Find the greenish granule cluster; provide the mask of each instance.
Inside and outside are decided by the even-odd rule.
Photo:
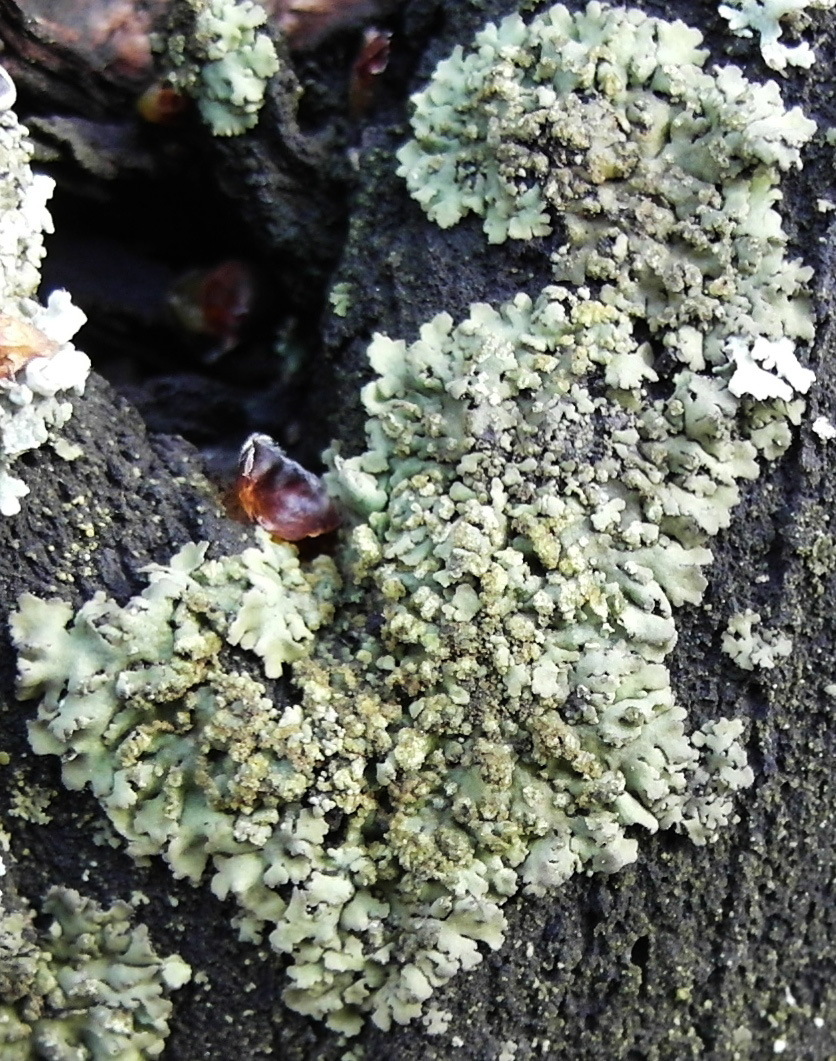
[[[45,307],[35,300],[40,278],[40,264],[44,254],[44,234],[52,231],[52,221],[46,206],[55,184],[50,177],[33,174],[30,167],[32,149],[26,138],[26,131],[10,109],[0,112],[0,169],[4,175],[0,187],[0,316],[33,325],[59,347],[50,357],[36,357],[10,378],[0,375],[0,515],[9,516],[21,511],[20,499],[30,492],[15,466],[21,455],[49,442],[61,456],[69,458],[77,455],[59,432],[73,413],[69,395],[83,393],[90,366],[89,359],[69,342],[86,318],[64,291],[52,292]],[[0,324],[0,354],[7,324]]]
[[[275,47],[267,34],[257,31],[268,20],[264,8],[250,0],[188,0],[195,11],[193,33],[186,37],[177,33],[163,43],[172,65],[171,85],[195,98],[201,115],[215,136],[231,136],[240,134],[256,126],[268,81],[280,68]]]
[[[739,720],[715,719],[690,734],[665,661],[676,642],[675,609],[702,600],[711,536],[728,525],[741,485],[786,449],[812,379],[795,354],[795,342],[813,334],[804,288],[811,271],[786,258],[776,184],[814,128],[797,110],[785,112],[776,87],[750,84],[734,68],[707,75],[695,30],[594,3],[578,15],[557,6],[527,24],[515,16],[481,31],[470,53],[457,48],[416,100],[415,139],[399,155],[411,189],[435,220],[451,225],[468,211],[480,213],[492,241],[550,234],[559,219],[567,240],[552,243],[554,281],[535,298],[520,294],[499,308],[477,303],[459,324],[442,312],[410,344],[377,335],[368,351],[376,377],[364,390],[369,448],[356,458],[331,454],[330,484],[354,516],[334,557],[302,562],[293,546],[269,544],[217,561],[188,546],[123,608],[99,595],[74,616],[68,604],[24,598],[11,626],[20,655],[20,696],[42,700],[30,734],[35,751],[62,755],[64,780],[72,789],[90,784],[135,856],[162,853],[177,874],[199,880],[211,859],[212,890],[239,903],[238,930],[289,957],[287,1004],[352,1033],[368,1013],[381,1028],[419,1016],[433,991],[504,941],[503,903],[517,891],[545,894],[578,872],[613,872],[636,858],[641,835],[672,827],[705,844],[734,817],[733,793],[752,783]],[[232,650],[252,650],[283,683],[273,698]]]
[[[740,37],[751,37],[757,33],[760,50],[764,60],[770,68],[784,72],[788,65],[810,68],[816,57],[811,47],[805,40],[791,46],[782,41],[784,23],[797,33],[807,27],[810,21],[808,12],[816,10],[823,11],[832,10],[836,4],[836,0],[730,0],[718,6],[719,13],[728,21],[730,29]]]
[[[31,911],[6,901],[3,884],[8,862],[6,837],[0,834],[3,856],[0,860],[0,1056],[6,1061],[137,1061],[161,1055],[168,1033],[172,1005],[166,995],[186,983],[190,976],[189,966],[175,955],[161,960],[154,951],[145,926],[131,926],[132,907],[119,901],[106,910],[70,888],[52,887],[39,910],[43,919],[50,918],[43,929],[36,929]]]

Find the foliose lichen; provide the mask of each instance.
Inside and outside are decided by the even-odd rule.
[[[730,0],[719,5],[719,13],[728,21],[730,29],[740,37],[751,37],[757,33],[761,53],[767,65],[776,71],[785,71],[788,64],[809,69],[815,59],[814,51],[806,41],[793,45],[788,45],[781,40],[785,22],[797,32],[809,26],[809,10],[832,10],[836,4],[836,0]]]
[[[59,431],[73,413],[69,395],[82,393],[90,368],[89,359],[69,342],[86,319],[65,291],[52,292],[45,307],[35,299],[40,279],[40,263],[44,255],[43,234],[52,231],[52,223],[46,205],[55,184],[47,175],[33,175],[29,165],[32,153],[24,130],[11,110],[0,110],[0,164],[5,178],[0,183],[0,313],[36,326],[59,349],[48,356],[33,358],[18,374],[0,378],[0,514],[7,516],[20,512],[20,499],[30,491],[13,467],[19,456],[48,442],[61,454],[72,456]]]
[[[176,875],[199,879],[210,855],[255,832],[266,838],[278,817],[275,812],[253,813],[254,800],[289,803],[302,791],[300,778],[289,762],[276,764],[272,741],[296,740],[281,729],[283,712],[266,697],[264,686],[244,672],[233,672],[219,653],[225,643],[257,654],[267,677],[279,677],[285,665],[310,655],[314,632],[330,616],[330,599],[339,583],[333,563],[321,557],[303,574],[293,546],[272,544],[266,537],[261,546],[218,561],[205,560],[206,546],[186,546],[166,568],[151,568],[149,589],[122,609],[99,594],[82,608],[69,631],[64,629],[73,617],[70,606],[24,597],[13,621],[15,642],[28,645],[26,661],[21,661],[19,695],[44,695],[41,722],[32,725],[31,738],[36,751],[61,753],[70,741],[76,750],[73,763],[65,763],[64,780],[73,789],[90,783],[135,856],[163,850]],[[168,762],[163,777],[149,762]]]
[[[4,885],[9,859],[7,837],[0,833],[0,1053],[5,1061],[138,1061],[160,1055],[169,1031],[168,1021],[173,1007],[166,994],[182,986],[191,977],[188,965],[175,955],[161,960],[154,951],[145,926],[131,926],[132,908],[120,901],[105,909],[71,889],[55,886],[47,893],[39,913],[52,921],[43,929],[36,929],[32,911],[20,902],[9,902]]]
[[[781,658],[786,658],[791,654],[793,645],[792,639],[775,631],[758,629],[762,620],[760,614],[750,609],[731,615],[722,639],[722,650],[728,655],[742,668],[750,671],[756,669],[773,669]]]
[[[797,110],[785,111],[776,87],[750,84],[732,67],[707,74],[696,30],[594,3],[574,16],[558,5],[527,24],[515,16],[485,28],[468,54],[458,48],[415,101],[416,140],[399,152],[403,173],[432,218],[446,225],[475,210],[493,241],[550,234],[560,217],[567,241],[553,246],[554,281],[534,299],[521,293],[499,308],[477,303],[459,324],[442,312],[410,344],[377,335],[368,350],[376,377],[363,391],[369,448],[348,460],[332,452],[331,487],[355,516],[334,557],[303,563],[292,546],[268,545],[217,561],[189,546],[124,608],[99,596],[74,616],[68,604],[24,598],[11,626],[20,654],[20,696],[42,699],[30,734],[35,751],[61,755],[66,784],[90,784],[135,856],[161,852],[177,873],[198,881],[211,858],[214,894],[237,898],[239,931],[289,956],[287,1004],[344,1032],[356,1032],[366,1013],[382,1028],[417,1017],[434,990],[503,942],[503,902],[519,890],[541,895],[579,872],[611,872],[636,859],[639,836],[672,827],[705,844],[734,816],[733,793],[752,783],[740,720],[714,719],[690,735],[665,662],[676,641],[675,608],[702,600],[711,536],[728,525],[743,482],[786,449],[810,382],[794,348],[814,333],[804,288],[811,271],[786,257],[776,184],[814,128]],[[234,645],[253,651],[283,683],[277,698],[230,653]]]
[[[195,98],[201,116],[216,136],[238,135],[255,126],[264,98],[267,82],[279,70],[279,61],[274,44],[266,33],[257,31],[267,20],[265,9],[251,0],[189,0],[195,12],[194,31],[187,38],[176,34],[164,42],[164,49],[172,64],[171,85]]]
[[[346,316],[351,306],[353,293],[353,285],[348,282],[338,282],[333,286],[328,295],[329,301],[334,313],[341,318]]]

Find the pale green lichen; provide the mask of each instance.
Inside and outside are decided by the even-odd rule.
[[[267,34],[257,31],[267,20],[266,12],[260,5],[249,0],[189,0],[195,11],[194,32],[187,39],[177,36],[165,42],[165,50],[171,58],[173,69],[170,79],[173,86],[195,97],[200,114],[215,136],[238,135],[255,126],[264,98],[267,82],[280,68],[275,46]]]
[[[237,899],[239,932],[289,956],[287,1004],[352,1033],[367,1013],[381,1028],[419,1016],[433,990],[504,941],[503,902],[519,889],[541,895],[580,871],[614,871],[637,857],[639,836],[672,826],[704,844],[734,817],[733,793],[751,783],[739,720],[715,719],[690,735],[665,662],[676,641],[675,609],[703,598],[709,538],[729,523],[741,484],[785,449],[809,384],[794,344],[813,335],[804,289],[810,270],[785,258],[786,239],[776,210],[778,170],[793,164],[812,127],[797,111],[785,112],[775,87],[752,86],[735,70],[705,74],[695,30],[592,3],[584,14],[554,8],[527,25],[515,17],[483,31],[469,56],[457,49],[416,103],[417,141],[399,156],[412,188],[436,219],[450,224],[470,209],[485,215],[490,239],[546,234],[561,215],[569,239],[553,251],[555,282],[534,299],[520,294],[503,306],[475,305],[461,323],[439,313],[411,344],[377,335],[368,352],[376,376],[364,391],[369,449],[346,461],[333,452],[329,482],[355,516],[334,558],[303,564],[292,547],[271,545],[213,562],[193,546],[152,574],[149,589],[123,607],[98,596],[74,617],[67,604],[24,598],[11,626],[20,654],[20,696],[42,699],[30,736],[36,751],[60,754],[68,786],[91,785],[135,856],[162,853],[177,873],[198,881],[211,858],[214,894]],[[284,683],[276,699],[232,662],[234,645],[253,650]]]
[[[22,779],[17,781],[17,786],[10,794],[8,813],[10,817],[20,819],[41,825],[47,824],[53,819],[48,809],[57,792],[38,785],[33,785],[30,781]]]
[[[43,929],[36,929],[32,913],[23,903],[7,901],[5,880],[9,858],[7,837],[0,833],[0,1010],[0,1056],[6,1061],[137,1061],[161,1055],[168,1033],[172,1005],[166,995],[186,983],[191,969],[176,955],[160,959],[151,945],[145,926],[131,926],[132,907],[119,901],[106,910],[72,889],[57,887],[50,889],[40,909],[42,917],[52,919]]]
[[[761,622],[760,614],[747,608],[744,612],[732,615],[722,638],[722,650],[734,660],[742,669],[749,670],[774,668],[781,658],[786,658],[791,654],[793,645],[791,639],[775,631],[757,629]]]
[[[32,174],[30,166],[32,150],[26,139],[26,132],[10,110],[0,111],[0,164],[5,178],[0,183],[0,217],[3,221],[0,242],[0,313],[34,325],[59,347],[50,357],[36,357],[11,378],[0,378],[0,515],[7,516],[20,512],[20,501],[30,490],[15,468],[19,456],[49,442],[59,451],[63,448],[60,430],[73,414],[69,395],[83,393],[90,366],[87,356],[75,349],[70,340],[86,319],[83,313],[73,305],[67,292],[52,292],[45,307],[35,300],[40,278],[40,263],[44,254],[43,235],[52,231],[52,222],[46,206],[55,184],[50,177]]]
[[[351,283],[342,281],[334,285],[329,293],[329,302],[335,314],[340,317],[346,317],[352,302],[353,286]]]
[[[791,46],[782,42],[783,21],[797,33],[809,25],[808,11],[828,11],[836,7],[836,0],[729,0],[719,5],[719,13],[728,21],[730,29],[740,37],[751,37],[757,33],[761,53],[766,64],[774,70],[785,71],[788,64],[808,68],[813,64],[815,57],[813,50],[806,41]]]
[[[732,66],[705,73],[699,33],[679,23],[663,23],[635,11],[609,10],[594,4],[575,16],[559,5],[527,25],[516,15],[477,34],[474,50],[465,55],[460,48],[439,65],[428,88],[414,98],[414,138],[397,154],[410,191],[434,221],[447,228],[471,211],[485,217],[484,229],[491,242],[551,233],[554,215],[560,217],[568,239],[554,254],[555,278],[596,287],[605,301],[643,320],[680,360],[697,370],[728,360],[722,346],[730,336],[812,337],[807,301],[798,295],[811,270],[783,257],[785,239],[777,210],[779,170],[798,164],[798,147],[811,138],[816,126],[796,108],[785,112],[775,83],[751,84]],[[630,371],[648,373],[633,359]]]
[[[220,561],[205,561],[205,547],[186,546],[167,568],[150,568],[150,588],[123,609],[99,595],[84,606],[68,632],[64,628],[73,617],[70,607],[26,597],[14,621],[14,639],[29,646],[27,661],[20,666],[20,695],[44,695],[42,722],[31,728],[35,751],[61,753],[69,740],[75,748],[74,762],[65,764],[64,781],[76,789],[89,782],[105,804],[112,821],[137,856],[163,850],[176,875],[198,879],[213,852],[268,838],[278,815],[268,804],[289,803],[303,791],[306,783],[289,762],[276,762],[278,752],[295,743],[290,720],[266,696],[264,686],[244,672],[233,672],[218,655],[224,643],[255,652],[269,677],[277,677],[284,666],[310,654],[314,632],[330,613],[329,599],[338,584],[332,563],[323,557],[303,574],[292,546],[264,544]],[[167,762],[164,778],[147,769],[151,759]],[[267,807],[253,814],[254,802]]]

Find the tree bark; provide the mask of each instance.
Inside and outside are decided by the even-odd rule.
[[[368,1024],[357,1041],[368,1061],[423,1061],[570,1058],[574,1061],[659,1061],[759,1059],[778,1054],[817,1061],[836,1056],[836,841],[833,827],[836,804],[834,701],[824,690],[836,677],[832,599],[836,588],[836,544],[830,522],[836,491],[831,450],[810,428],[815,416],[834,413],[833,380],[836,226],[815,202],[833,195],[832,146],[819,139],[808,149],[804,170],[785,177],[782,212],[794,252],[815,267],[817,385],[791,451],[745,487],[730,528],[711,541],[715,559],[703,604],[678,609],[679,642],[670,659],[675,691],[695,724],[718,716],[746,717],[754,786],[737,797],[738,820],[712,846],[699,848],[667,831],[641,841],[639,861],[613,876],[576,877],[549,898],[509,901],[507,943],[471,973],[459,975],[432,1000],[453,1015],[446,1033],[430,1037],[419,1022],[385,1033]],[[407,136],[407,93],[422,85],[437,61],[509,5],[415,0],[402,8],[391,64],[378,105],[360,131],[360,164],[343,255],[334,280],[350,283],[355,294],[347,317],[323,316],[323,372],[311,380],[312,408],[321,407],[329,419],[311,425],[312,436],[339,436],[346,454],[363,447],[359,384],[370,376],[364,352],[374,330],[412,341],[420,324],[444,309],[460,320],[473,301],[499,303],[522,289],[534,295],[549,281],[549,240],[487,246],[476,218],[443,232],[428,221],[394,172],[393,153]],[[33,707],[14,701],[14,651],[4,630],[0,663],[6,766],[0,769],[1,819],[12,835],[18,888],[34,901],[56,882],[108,901],[140,890],[148,899],[141,913],[160,949],[176,950],[203,976],[179,990],[165,1057],[171,1061],[212,1061],[279,1056],[289,1061],[331,1061],[346,1052],[339,1037],[281,1005],[282,965],[269,949],[238,942],[229,924],[232,907],[172,877],[160,860],[138,867],[118,848],[94,843],[99,807],[90,793],[65,793],[56,761],[30,753],[24,727]],[[141,567],[166,561],[184,542],[208,540],[219,555],[240,550],[250,531],[228,520],[192,449],[178,439],[147,434],[139,418],[99,380],[75,404],[66,435],[83,447],[83,456],[68,464],[39,449],[28,461],[30,491],[20,515],[0,521],[0,605],[7,616],[21,593],[63,596],[77,606],[100,589],[123,603],[142,586]],[[245,214],[254,221],[274,182],[260,167],[281,138],[269,125],[277,110],[271,104],[257,132],[215,147],[229,195],[250,196]],[[720,636],[731,614],[750,607],[794,638],[793,653],[772,671],[744,673],[720,652]],[[836,60],[836,17],[827,12],[816,23],[817,63],[810,72],[791,72],[781,86],[786,102],[801,102],[809,115],[835,115],[829,89]],[[731,37],[711,2],[644,3],[650,14],[682,19],[702,29],[717,61],[730,49],[752,79],[765,76],[754,44]],[[49,824],[34,824],[11,814],[15,792],[38,786],[51,792]],[[323,206],[329,237],[306,258],[310,276],[321,275],[333,245],[332,202]],[[282,238],[261,216],[262,234],[277,252]],[[326,173],[315,189],[331,196]]]

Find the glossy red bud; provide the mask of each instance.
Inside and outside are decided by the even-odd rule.
[[[283,450],[266,434],[252,434],[242,446],[235,489],[238,501],[247,516],[277,538],[286,541],[296,541],[325,534],[336,529],[341,521],[334,502],[327,494],[321,479],[287,457]]]

